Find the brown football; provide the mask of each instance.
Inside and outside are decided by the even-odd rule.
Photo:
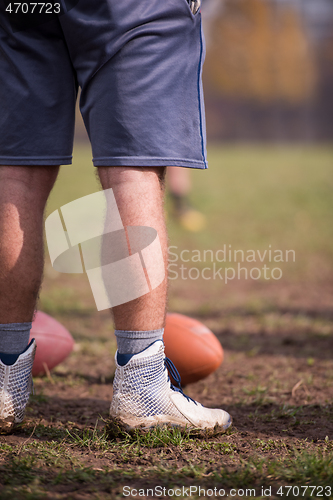
[[[37,349],[32,371],[33,376],[45,375],[47,369],[51,370],[53,368],[63,361],[71,352],[74,346],[74,341],[71,335],[63,325],[47,314],[40,311],[37,311],[34,321],[33,321],[30,335],[30,339],[35,338]]]
[[[205,325],[194,319],[181,314],[173,313],[169,313],[166,318],[166,322],[164,334],[165,352],[166,356],[174,363],[181,377],[181,382],[184,386],[188,384],[193,383],[206,377],[216,370],[222,363],[224,356],[223,349],[219,341],[216,337]]]

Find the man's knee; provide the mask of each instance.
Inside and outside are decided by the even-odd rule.
[[[45,203],[57,177],[59,166],[0,166],[0,192],[2,196],[9,197],[14,196],[16,193],[21,196],[30,197],[37,202],[39,201]]]
[[[98,167],[98,172],[103,189],[112,188],[119,184],[132,182],[136,183],[145,182],[149,182],[154,183],[159,182],[161,189],[164,189],[165,179],[166,167],[137,167],[111,166],[109,167]]]

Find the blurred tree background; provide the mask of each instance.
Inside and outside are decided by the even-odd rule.
[[[310,143],[331,141],[333,137],[333,0],[202,0],[202,14],[207,50],[203,73],[208,137],[209,141],[236,142],[301,142]],[[87,135],[79,112],[77,115],[76,139],[87,140]]]
[[[204,79],[208,139],[232,141],[242,140],[251,141],[306,141],[310,142],[332,140],[333,134],[333,0],[203,0],[202,12],[207,46],[207,52],[204,70]]]

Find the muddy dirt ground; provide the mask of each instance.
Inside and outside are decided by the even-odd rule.
[[[288,455],[290,449],[315,450],[333,439],[333,284],[323,281],[310,284],[290,284],[235,283],[221,290],[217,300],[216,290],[208,291],[203,304],[201,287],[183,288],[181,283],[171,289],[170,310],[187,314],[206,324],[216,334],[224,349],[224,361],[218,370],[207,378],[185,388],[186,393],[206,406],[223,408],[232,414],[234,422],[233,429],[226,434],[214,437],[212,446],[196,448],[193,443],[182,449],[171,444],[162,452],[153,448],[125,459],[120,450],[102,453],[86,447],[76,448],[71,451],[82,466],[99,472],[112,465],[118,472],[118,485],[124,471],[132,471],[131,485],[148,485],[157,480],[141,471],[163,464],[171,470],[180,470],[189,464],[201,468],[203,484],[214,477],[218,467],[226,467],[233,472],[242,462],[258,457],[267,461]],[[35,393],[29,404],[25,423],[11,435],[0,437],[0,444],[19,447],[36,441],[40,443],[58,437],[58,441],[86,429],[103,429],[103,419],[107,419],[112,390],[116,344],[108,311],[96,312],[89,296],[89,288],[80,280],[68,282],[64,278],[46,276],[40,304],[41,309],[51,314],[64,324],[73,335],[76,343],[72,355],[47,376],[35,379]],[[49,496],[39,498],[94,498],[88,487],[85,496],[79,483],[74,480],[68,483],[49,488]],[[2,455],[0,472],[4,470],[9,456]],[[118,486],[113,486],[110,491],[117,497]],[[216,446],[222,446],[224,451],[218,453]]]

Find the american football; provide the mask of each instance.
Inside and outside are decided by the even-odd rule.
[[[173,313],[169,313],[166,318],[166,322],[164,334],[165,352],[166,356],[174,363],[181,377],[181,382],[183,386],[196,382],[206,377],[216,370],[222,363],[224,356],[223,349],[219,341],[216,337],[205,325],[194,319],[181,314]]]
[[[68,330],[59,322],[44,312],[37,311],[32,327],[30,335],[30,340],[35,338],[37,346],[35,358],[32,371],[33,376],[41,376],[46,374],[47,370],[50,370],[63,361],[72,351],[74,345],[74,341]]]

